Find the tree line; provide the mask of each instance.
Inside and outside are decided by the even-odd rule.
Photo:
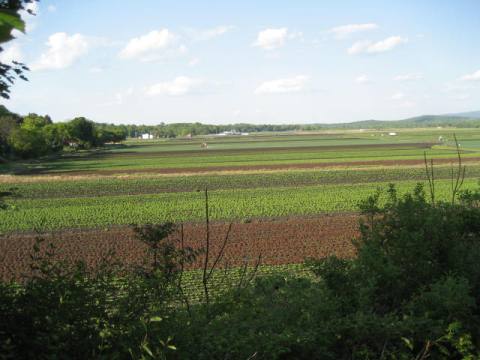
[[[83,117],[77,117],[67,122],[57,123],[53,123],[49,115],[44,116],[33,113],[23,116],[8,111],[4,106],[0,106],[0,155],[2,159],[33,158],[63,151],[64,147],[70,147],[74,149],[87,149],[93,147],[102,146],[106,143],[114,142],[119,142],[125,139],[127,134],[124,128],[117,126],[105,124],[98,124]]]
[[[300,125],[279,125],[263,124],[259,125],[242,123],[227,125],[217,125],[203,124],[198,122],[192,123],[177,123],[165,124],[163,122],[157,125],[119,125],[127,131],[128,136],[134,138],[146,133],[150,134],[156,138],[169,138],[184,137],[190,135],[195,136],[217,134],[227,131],[233,131],[241,133],[262,132],[277,132],[297,130],[301,130],[302,126]]]
[[[23,116],[12,112],[0,104],[0,155],[2,159],[34,158],[60,152],[66,147],[76,149],[89,149],[93,147],[101,147],[108,143],[118,143],[128,138],[137,138],[147,133],[155,138],[171,138],[217,134],[226,131],[233,131],[241,133],[250,132],[275,131],[289,131],[302,129],[300,125],[261,125],[245,124],[223,125],[212,125],[197,123],[175,123],[169,124],[161,123],[157,125],[120,125],[97,123],[84,117],[77,117],[69,121],[53,123],[49,115],[40,115],[33,113]]]

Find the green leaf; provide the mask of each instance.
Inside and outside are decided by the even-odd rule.
[[[0,10],[0,44],[8,41],[14,38],[11,33],[14,28],[22,32],[26,31],[25,30],[25,22],[21,19],[20,15],[13,11],[5,10]]]
[[[11,29],[16,29],[23,32],[25,31],[25,22],[23,21],[18,13],[6,10],[0,10],[0,28],[7,27]]]
[[[144,351],[152,357],[153,357],[153,353],[152,352],[149,348],[147,344],[143,344],[142,347]]]
[[[400,338],[403,340],[405,344],[409,349],[413,351],[413,345],[410,339],[404,337]]]

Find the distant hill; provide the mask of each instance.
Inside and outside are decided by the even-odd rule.
[[[446,114],[443,116],[459,117],[465,118],[463,117],[472,118],[480,118],[480,111],[470,111],[472,112],[467,112],[448,114]]]
[[[480,111],[465,112],[437,115],[425,115],[399,120],[365,120],[346,123],[341,123],[327,124],[323,123],[309,124],[284,124],[286,125],[252,124],[241,123],[226,125],[212,125],[197,123],[178,123],[154,125],[127,125],[130,136],[136,136],[137,133],[142,133],[159,132],[163,134],[158,136],[164,137],[166,133],[170,131],[173,136],[184,136],[187,134],[202,135],[211,134],[217,134],[224,131],[252,132],[273,131],[282,131],[334,129],[376,129],[399,128],[446,127],[480,128]],[[20,120],[20,116],[11,112],[4,106],[0,104],[0,118],[4,116],[12,116]]]
[[[469,128],[476,127],[480,127],[480,111],[473,112],[443,115],[425,115],[399,120],[390,121],[380,120],[366,120],[348,123],[326,124],[316,124],[315,126],[326,128],[359,129],[371,129],[394,128],[405,128],[436,127],[465,127]]]

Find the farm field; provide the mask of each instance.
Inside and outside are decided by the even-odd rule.
[[[251,265],[260,254],[264,265],[284,265],[300,263],[306,258],[334,254],[344,257],[354,256],[354,250],[350,240],[356,232],[357,215],[343,215],[303,218],[256,220],[246,223],[233,223],[228,242],[222,262],[222,267],[227,263],[233,267],[241,265],[246,259]],[[113,227],[108,229],[55,231],[43,234],[46,240],[53,243],[59,250],[58,259],[86,259],[89,265],[94,265],[110,251],[115,251],[115,257],[131,265],[140,264],[144,261],[145,245],[136,239],[130,227]],[[12,234],[0,238],[0,253],[5,257],[0,266],[0,274],[5,278],[18,277],[29,272],[29,259],[24,255],[30,253],[35,241],[36,234]],[[185,246],[197,248],[202,246],[205,236],[205,224],[193,223],[184,225]],[[211,225],[212,253],[218,253],[230,224],[223,222],[218,222]],[[178,231],[171,236],[177,241],[180,235]],[[192,268],[198,268],[201,264],[192,264]]]
[[[397,136],[387,136],[388,132],[353,132],[324,135],[292,135],[236,137],[228,138],[200,138],[192,140],[148,140],[141,144],[138,140],[128,141],[124,144],[108,146],[105,150],[73,153],[45,161],[21,162],[10,165],[0,165],[0,171],[17,174],[44,174],[71,175],[132,173],[139,172],[168,173],[260,169],[274,169],[306,167],[310,168],[331,166],[372,165],[384,162],[391,164],[413,163],[418,164],[422,162],[424,150],[431,158],[444,159],[455,158],[452,130],[419,130],[415,132],[411,130]],[[477,130],[467,131],[455,130],[461,143],[476,145]],[[480,149],[469,147],[464,150],[463,157],[467,160],[480,161]],[[200,145],[206,141],[208,145],[208,149],[201,149]],[[441,144],[437,141],[440,137],[444,140]]]
[[[33,246],[34,231],[46,232],[45,236],[58,244],[61,253],[67,258],[84,257],[92,264],[108,249],[113,249],[123,258],[132,262],[138,261],[143,248],[133,238],[129,225],[169,221],[184,223],[193,245],[199,247],[204,237],[205,187],[209,190],[210,217],[213,223],[213,247],[218,246],[228,223],[233,222],[231,249],[227,257],[232,264],[239,264],[239,259],[252,258],[262,252],[265,265],[284,265],[301,263],[306,257],[321,257],[331,255],[354,256],[350,241],[356,233],[358,218],[358,203],[379,189],[387,190],[389,183],[395,183],[400,193],[411,191],[417,183],[425,183],[424,155],[434,160],[437,198],[448,200],[451,196],[451,172],[458,156],[452,140],[454,130],[460,144],[462,159],[467,168],[463,189],[477,188],[480,174],[480,129],[401,129],[396,136],[389,136],[387,131],[334,131],[312,134],[262,134],[251,136],[195,138],[191,140],[131,140],[99,150],[77,152],[53,158],[3,165],[0,169],[0,192],[14,188],[18,196],[7,200],[14,209],[4,213],[0,219],[0,251],[4,257],[0,275],[5,278],[25,272],[29,246]],[[208,149],[199,149],[203,141],[208,143]]]

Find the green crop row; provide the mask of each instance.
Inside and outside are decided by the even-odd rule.
[[[52,229],[80,227],[84,228],[101,227],[112,225],[152,223],[166,221],[180,222],[201,220],[204,216],[204,198],[202,192],[180,192],[149,195],[131,195],[75,198],[21,199],[15,201],[16,210],[5,212],[0,220],[0,232],[39,229]],[[371,184],[335,185],[230,190],[216,190],[210,192],[210,202],[211,218],[218,220],[238,220],[255,217],[277,217],[295,215],[312,215],[324,212],[334,212],[355,211],[359,201],[363,200],[373,193],[378,186],[386,187],[385,183]],[[442,180],[436,183],[437,198],[449,199],[450,194],[450,181]],[[414,181],[398,182],[398,188],[400,192],[410,191],[416,185]],[[477,180],[467,179],[463,188],[477,188]]]
[[[160,139],[146,142],[142,140],[133,139],[125,141],[125,145],[135,145],[135,152],[148,152],[197,150],[202,142],[207,141],[210,147],[214,149],[232,149],[289,147],[320,146],[339,146],[365,144],[399,144],[411,142],[436,142],[441,135],[445,140],[452,140],[454,131],[462,143],[471,140],[478,141],[480,134],[479,129],[431,129],[401,129],[395,137],[385,136],[386,130],[380,131],[374,130],[362,131],[330,131],[326,133],[313,133],[297,135],[291,133],[261,134],[253,134],[249,136],[231,137],[199,136],[192,139]],[[128,146],[115,150],[119,152],[127,152],[132,150]]]
[[[261,262],[256,271],[254,269],[255,258],[248,263],[249,266],[245,269],[241,267],[236,267],[223,269],[221,265],[213,271],[209,282],[210,296],[220,296],[227,290],[238,287],[241,283],[255,276],[268,276],[275,275],[299,277],[313,277],[308,268],[302,263],[297,264],[277,265],[262,265]],[[184,292],[191,301],[201,300],[204,295],[203,289],[202,274],[202,270],[191,270],[184,273],[182,279],[183,288]]]
[[[232,153],[226,152],[221,154],[207,150],[194,154],[178,152],[174,155],[164,155],[160,152],[153,154],[142,154],[141,152],[125,155],[121,153],[109,153],[98,156],[89,156],[74,158],[67,158],[30,164],[24,164],[24,166],[34,172],[39,171],[45,173],[80,171],[125,171],[138,169],[158,169],[211,167],[271,165],[350,162],[359,162],[373,160],[392,160],[423,159],[423,150],[403,144],[392,148],[369,148],[343,149],[323,148],[299,150],[299,148],[289,150],[253,149],[245,153]],[[452,149],[433,148],[426,151],[430,158],[456,158],[456,152]],[[465,157],[478,156],[478,152],[470,152],[463,155]]]
[[[101,178],[73,181],[59,181],[12,184],[0,184],[0,191],[6,191],[14,186],[18,194],[25,199],[34,198],[81,197],[150,194],[169,192],[185,192],[194,191],[208,187],[210,190],[304,186],[334,184],[353,184],[360,183],[414,180],[425,180],[425,171],[423,167],[386,167],[384,168],[355,170],[351,169],[312,170],[277,172],[261,172],[246,174],[199,175],[193,176],[159,177],[113,178]],[[448,179],[451,175],[451,168],[447,166],[437,166],[435,170],[436,179]],[[480,177],[480,165],[468,165],[466,177]]]

